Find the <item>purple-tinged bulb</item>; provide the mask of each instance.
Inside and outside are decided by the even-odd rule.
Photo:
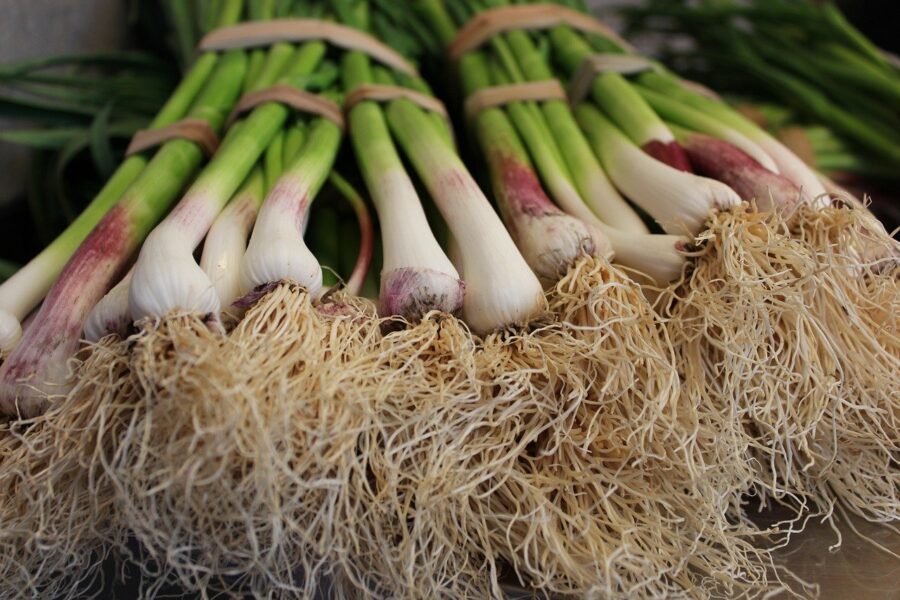
[[[767,212],[775,209],[787,211],[793,210],[801,201],[800,189],[786,178],[767,169],[747,153],[731,143],[701,134],[691,134],[684,139],[684,146],[698,174],[712,178],[727,184],[745,201],[756,201],[759,210]]]
[[[535,171],[518,157],[497,152],[491,155],[491,161],[494,172],[494,187],[504,220],[513,239],[531,269],[545,285],[554,285],[581,258],[588,256],[610,256],[612,252],[609,242],[598,229],[561,211],[548,197]]]
[[[429,312],[436,311],[457,315],[461,312],[465,295],[465,284],[457,278],[434,269],[408,267],[382,273],[379,311],[382,316],[399,316],[413,323],[417,322]]]

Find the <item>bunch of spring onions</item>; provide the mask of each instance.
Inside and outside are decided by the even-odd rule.
[[[757,447],[757,458],[761,468],[760,487],[777,499],[793,496],[802,504],[812,500],[819,510],[827,512],[835,501],[872,520],[885,521],[897,518],[898,482],[890,467],[897,447],[896,397],[897,338],[896,321],[882,316],[894,313],[897,305],[896,269],[898,245],[864,207],[808,168],[790,158],[772,138],[719,102],[686,89],[664,75],[650,73],[640,78],[641,94],[666,119],[708,135],[725,138],[715,132],[723,124],[757,143],[775,162],[781,176],[807,196],[819,200],[816,206],[806,203],[782,215],[779,228],[794,245],[785,268],[776,273],[784,281],[760,298],[773,304],[784,301],[786,288],[800,293],[795,299],[804,321],[778,320],[771,332],[770,347],[778,350],[767,363],[781,361],[782,374],[761,387],[770,398],[744,399],[738,406],[747,410],[764,409],[753,428],[765,442]],[[835,205],[823,207],[822,189],[838,193]],[[696,159],[698,169],[710,168],[709,156],[721,157],[721,150]],[[697,148],[697,135],[681,133],[689,147]],[[715,123],[698,118],[700,113],[714,117]]]
[[[598,73],[589,87],[589,101],[578,105],[575,116],[614,185],[669,233],[690,235],[679,247],[691,263],[684,277],[661,290],[657,302],[676,350],[684,397],[695,406],[709,407],[705,417],[723,433],[706,447],[722,469],[735,469],[732,482],[749,481],[749,489],[732,488],[735,507],[740,493],[751,490],[764,497],[829,514],[835,500],[870,518],[885,521],[897,517],[897,482],[889,465],[897,444],[896,398],[892,383],[896,366],[896,333],[892,321],[875,323],[875,305],[894,307],[896,246],[866,211],[859,206],[818,209],[825,201],[826,182],[779,142],[742,118],[719,101],[700,94],[656,64],[629,76],[610,71]],[[629,50],[618,40],[561,26],[526,34],[547,56],[565,82],[593,52],[622,54]],[[556,194],[554,198],[566,211],[579,214]],[[527,56],[521,46],[507,55]],[[465,10],[447,3],[449,12]],[[487,1],[482,8],[504,4]]]
[[[798,292],[796,307],[804,313],[804,322],[779,320],[769,343],[774,353],[768,364],[780,360],[782,375],[768,379],[766,395],[782,398],[780,409],[769,400],[743,401],[742,406],[766,407],[754,430],[771,432],[757,452],[762,471],[761,486],[776,499],[791,495],[802,504],[812,501],[820,510],[828,511],[834,500],[868,518],[881,521],[897,518],[898,482],[891,472],[892,456],[897,448],[896,395],[893,391],[898,354],[896,322],[882,317],[894,313],[898,302],[896,280],[898,245],[871,214],[855,199],[839,192],[833,206],[819,207],[804,204],[780,216],[780,230],[793,246],[789,260],[777,276],[784,281],[760,299],[782,301],[785,288]],[[706,112],[748,135],[765,136],[761,131],[722,104],[666,83],[642,93],[654,106],[666,111],[659,91],[697,112]],[[695,160],[699,168],[708,168],[710,157],[722,157],[722,149]],[[703,137],[681,132],[689,148]],[[667,114],[685,126],[694,116]],[[788,178],[788,169],[781,168],[785,179],[802,190],[809,189]],[[757,182],[772,175],[764,173],[753,178]],[[823,179],[821,185],[836,190],[830,182]],[[657,78],[649,86],[662,83]]]
[[[341,143],[340,125],[320,115],[297,115],[283,104],[267,101],[233,123],[216,155],[169,215],[149,235],[131,272],[95,307],[87,322],[87,336],[97,338],[138,320],[140,332],[128,340],[129,369],[115,386],[126,391],[116,402],[131,407],[126,434],[118,438],[104,472],[116,494],[117,524],[138,540],[146,557],[140,564],[149,574],[157,563],[165,570],[157,581],[176,580],[189,589],[278,586],[294,590],[316,574],[297,576],[320,555],[307,543],[319,525],[306,508],[330,505],[326,498],[317,499],[303,481],[330,473],[331,457],[314,443],[314,423],[327,423],[315,401],[340,403],[314,382],[329,380],[329,364],[339,367],[346,358],[338,351],[351,335],[339,328],[346,322],[369,321],[364,311],[337,311],[344,304],[333,299],[313,307],[323,290],[323,271],[303,240],[311,203],[329,177],[358,206],[361,199],[332,169]],[[237,52],[247,59],[244,94],[280,84],[334,98],[338,73],[324,41],[278,43],[264,49]],[[260,19],[318,14],[322,7],[302,2],[256,13]],[[339,423],[319,436],[323,443],[338,448],[341,432],[354,433],[353,424]],[[304,463],[304,457],[327,455],[323,469]],[[351,279],[352,293],[358,291],[364,268]],[[201,262],[194,261],[194,249],[205,239]],[[365,267],[372,253],[364,245],[361,263]],[[235,328],[228,337],[221,334],[220,324]],[[309,420],[297,413],[298,406],[309,408]]]
[[[444,117],[401,97],[380,105],[364,101],[349,110],[348,131],[363,175],[379,215],[384,251],[379,304],[385,335],[368,354],[373,366],[355,365],[350,389],[370,411],[370,421],[360,438],[355,471],[348,473],[345,499],[338,504],[356,512],[343,514],[351,527],[342,546],[333,547],[334,561],[343,565],[343,578],[355,596],[430,597],[440,593],[486,595],[496,589],[496,578],[489,573],[496,556],[486,556],[466,540],[481,534],[470,500],[483,480],[505,472],[517,454],[513,447],[537,439],[562,417],[554,398],[565,398],[576,407],[583,396],[585,376],[577,359],[583,345],[555,322],[535,323],[547,308],[540,284],[479,187],[456,154]],[[425,92],[422,81],[405,81],[377,66],[357,52],[343,57],[344,84],[348,93],[370,84],[406,84]],[[415,181],[421,182],[456,242],[458,262],[452,263],[432,232]],[[367,21],[362,2],[345,2],[341,20],[393,40],[397,35],[381,28],[375,11]],[[403,14],[403,27],[417,37],[428,37],[427,29],[410,14]],[[409,172],[400,157],[401,151],[413,168]]]
[[[590,381],[584,400],[572,398],[559,405],[560,419],[538,439],[540,451],[514,445],[519,454],[499,469],[493,463],[465,465],[471,473],[485,473],[474,503],[475,515],[465,519],[473,531],[469,540],[481,554],[511,564],[520,580],[543,591],[579,595],[602,589],[611,596],[642,588],[648,594],[677,594],[712,573],[731,572],[735,588],[766,587],[759,557],[723,517],[720,489],[710,483],[709,471],[731,472],[721,464],[704,464],[705,457],[690,440],[714,439],[717,434],[689,404],[678,404],[678,382],[670,346],[638,283],[606,261],[610,246],[606,233],[620,245],[631,238],[634,250],[626,254],[659,273],[663,267],[653,264],[653,250],[642,251],[639,240],[651,238],[642,222],[610,183],[565,101],[555,99],[541,102],[517,101],[466,116],[486,166],[501,215],[530,265],[548,287],[551,310],[584,345],[581,357]],[[552,80],[553,71],[529,32],[511,31],[490,39],[482,48],[462,56],[457,64],[466,97],[494,85]],[[456,26],[445,4],[424,1],[418,5],[437,33],[446,32],[448,46]],[[460,26],[478,12],[478,3],[455,3],[453,11]],[[588,206],[610,215],[622,232],[600,221]],[[633,521],[633,513],[619,508],[640,506],[641,522]],[[501,452],[503,438],[491,437],[496,452]],[[572,213],[567,216],[550,198]],[[681,570],[686,556],[691,570]],[[677,527],[668,519],[679,514]],[[543,553],[555,547],[554,558]],[[676,255],[675,270],[683,263]]]
[[[71,585],[91,578],[96,572],[98,543],[106,534],[110,513],[111,495],[96,478],[107,451],[105,440],[117,436],[104,411],[94,410],[110,400],[106,385],[115,381],[123,363],[119,354],[99,352],[95,358],[97,378],[78,381],[74,394],[89,401],[70,401],[57,395],[54,402],[35,388],[48,383],[47,392],[58,394],[65,389],[55,386],[68,379],[68,361],[76,353],[84,318],[162,212],[171,203],[202,161],[202,151],[190,142],[177,139],[154,151],[137,154],[123,162],[84,213],[36,258],[3,284],[0,294],[0,316],[4,352],[12,351],[2,365],[4,412],[15,419],[4,424],[2,477],[4,481],[2,580],[6,589],[55,595],[75,588]],[[238,95],[244,70],[242,57],[209,55],[196,62],[150,126],[165,126],[187,116],[205,120],[214,128],[220,128]],[[43,298],[43,307],[30,320],[27,336],[20,342],[21,323]],[[239,17],[232,3],[223,7],[220,24],[232,23]]]
[[[78,597],[109,552],[135,561],[151,598],[171,583],[205,594],[311,597],[328,589],[341,597],[499,597],[510,577],[538,594],[640,596],[760,595],[777,585],[761,533],[748,521],[744,493],[826,514],[835,501],[875,520],[897,519],[897,401],[892,382],[900,362],[896,245],[860,205],[819,207],[828,185],[783,145],[719,101],[699,94],[657,64],[633,74],[599,72],[574,108],[560,99],[510,102],[479,111],[464,122],[499,215],[457,152],[451,127],[415,70],[393,67],[360,48],[312,40],[200,54],[153,126],[189,116],[206,120],[223,138],[206,168],[198,145],[180,138],[126,160],[85,214],[41,256],[0,287],[0,325],[10,352],[0,369],[0,408],[12,418],[0,432],[0,590]],[[502,32],[449,65],[442,53],[461,25],[503,0],[416,0],[407,11],[391,0],[227,0],[210,4],[209,26],[292,17],[316,18],[372,34],[408,60],[443,62],[458,75],[464,97],[497,85],[570,78],[587,56],[631,50],[620,40],[567,27]],[[378,94],[344,107],[343,116],[294,110],[273,99],[231,115],[238,98],[277,86],[313,94],[330,108],[379,85]],[[360,296],[375,243],[364,200],[338,169],[357,172],[377,211],[382,256],[377,303]],[[326,286],[325,269],[337,254],[347,255],[347,284]],[[326,215],[346,199],[358,220],[350,234]],[[647,213],[665,233],[652,233],[631,206]],[[18,343],[20,323],[46,295]]]

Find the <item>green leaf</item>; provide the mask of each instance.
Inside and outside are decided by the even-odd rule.
[[[141,69],[153,68],[164,71],[165,66],[160,60],[146,53],[122,51],[123,52],[106,52],[60,55],[56,55],[24,60],[0,65],[0,79],[6,78],[46,68],[63,66],[136,68]]]
[[[54,234],[51,216],[48,209],[50,203],[48,199],[47,187],[49,160],[47,152],[40,152],[34,158],[27,183],[26,196],[29,209],[41,245],[46,245],[52,240]]]
[[[61,123],[79,123],[93,117],[94,111],[81,105],[71,103],[45,100],[34,98],[16,97],[0,94],[0,117],[18,119],[25,119],[38,120]]]
[[[58,149],[62,147],[73,137],[85,134],[88,130],[82,127],[73,128],[57,128],[25,129],[5,131],[0,131],[0,141],[6,142],[38,149]]]
[[[111,145],[111,137],[109,129],[109,119],[114,106],[114,102],[109,102],[104,109],[99,112],[95,118],[90,129],[90,148],[92,159],[100,174],[104,179],[108,179],[112,174],[116,164]]]

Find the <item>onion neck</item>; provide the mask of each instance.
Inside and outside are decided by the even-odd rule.
[[[267,195],[259,212],[248,247],[241,264],[241,278],[242,292],[246,294],[258,288],[282,281],[288,281],[299,285],[316,298],[322,290],[322,268],[302,239],[311,203],[325,182],[333,166],[340,144],[341,132],[337,125],[320,117],[311,125],[308,137],[298,158],[289,167]]]
[[[392,130],[426,186],[453,234],[460,244],[466,288],[463,310],[464,320],[478,333],[487,333],[506,326],[526,323],[545,310],[546,304],[540,283],[525,261],[497,214],[460,159],[444,140],[434,124],[419,108],[407,101],[396,101],[388,107],[388,120]]]

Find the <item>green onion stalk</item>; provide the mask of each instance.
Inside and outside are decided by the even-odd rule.
[[[619,127],[646,153],[673,168],[687,172],[691,171],[690,162],[671,132],[656,114],[643,100],[625,76],[615,72],[601,72],[594,79],[590,88],[591,99],[616,122]],[[569,75],[574,74],[584,60],[597,52],[585,37],[568,26],[558,26],[551,31],[554,59]]]
[[[673,76],[663,72],[648,72],[638,76],[639,90],[668,121],[735,144],[723,136],[720,128],[724,126],[743,135],[769,156],[776,166],[775,172],[779,174],[801,189],[805,203],[816,205],[827,204],[826,190],[816,173],[785,145],[721,101],[700,94],[687,88]],[[746,145],[740,147],[766,167],[766,161],[760,161],[757,151],[749,152]],[[706,114],[707,119],[697,119],[698,113]],[[660,101],[660,96],[665,97],[665,101]]]
[[[46,295],[69,259],[91,231],[147,167],[152,153],[148,151],[127,158],[119,167],[81,215],[55,240],[26,265],[11,274],[0,286],[0,353],[10,353],[21,338],[21,323],[37,306]],[[206,54],[193,65],[169,99],[149,125],[150,129],[165,127],[185,116],[200,91],[208,80],[219,59],[216,54]]]
[[[399,99],[382,104],[363,100],[348,112],[348,132],[359,167],[377,211],[383,246],[383,260],[380,280],[379,311],[386,336],[369,348],[369,365],[360,365],[354,388],[368,391],[375,418],[359,438],[360,449],[340,504],[357,510],[343,516],[344,527],[332,537],[337,540],[330,560],[340,566],[341,580],[351,595],[380,594],[427,597],[437,592],[441,574],[453,573],[462,580],[471,574],[466,558],[457,552],[441,552],[441,544],[431,544],[408,524],[439,516],[437,503],[429,501],[430,491],[405,506],[392,500],[396,497],[413,497],[419,483],[415,470],[403,470],[409,453],[414,448],[409,429],[411,412],[440,389],[447,399],[478,396],[473,356],[476,344],[459,319],[474,290],[468,288],[443,250],[429,222],[416,181],[402,158],[397,135],[391,131],[388,114],[398,110],[415,117],[423,145],[435,147],[454,161],[444,169],[448,175],[457,174],[461,183],[471,179],[455,156],[446,123],[407,100]],[[342,61],[343,84],[347,94],[366,84],[396,85],[431,94],[419,78],[391,73],[360,52],[347,52]],[[367,3],[354,2],[357,10],[344,11],[344,21],[361,29],[372,29]],[[463,190],[460,211],[479,200],[477,192]],[[400,548],[388,548],[390,539],[400,539]],[[424,192],[436,200],[430,187]],[[371,471],[374,481],[363,475]]]
[[[722,393],[702,395],[736,399],[731,407],[723,406],[723,415],[735,409],[750,416],[746,435],[747,453],[759,466],[754,485],[763,500],[789,501],[801,512],[827,509],[837,498],[856,513],[875,520],[895,518],[898,505],[896,482],[888,475],[896,441],[897,425],[888,388],[897,367],[898,337],[878,319],[884,306],[897,307],[897,296],[893,295],[898,246],[861,204],[848,197],[833,207],[825,192],[827,182],[777,140],[721,101],[699,94],[662,69],[634,76],[636,90],[678,135],[696,172],[724,182],[765,213],[743,214],[741,225],[722,212],[718,221],[698,239],[698,250],[705,258],[691,273],[684,291],[664,294],[663,308],[688,370],[708,360],[702,372],[726,373],[725,383],[708,381],[707,386]],[[615,182],[615,167],[609,164],[611,141],[616,138],[609,119],[591,106],[578,107],[579,118]],[[743,135],[773,159],[775,170],[733,132]],[[726,299],[713,281],[731,281],[738,287]],[[736,298],[746,298],[750,310],[734,311]],[[742,231],[735,234],[719,228],[724,219]],[[706,335],[715,330],[717,342],[702,350]],[[732,353],[755,336],[752,350]],[[754,320],[742,323],[742,318],[756,312]],[[707,260],[718,254],[716,267]],[[873,298],[878,298],[882,308],[874,308]],[[703,381],[699,373],[688,381]]]
[[[348,115],[350,135],[360,168],[378,212],[384,244],[384,253],[380,294],[380,313],[384,316],[397,316],[414,323],[433,310],[457,316],[461,313],[465,288],[457,271],[445,254],[430,226],[413,180],[407,172],[388,127],[383,108],[372,101],[364,101],[353,108]],[[343,84],[349,93],[359,86],[375,83],[375,70],[389,78],[391,74],[371,67],[369,58],[361,52],[349,52],[343,59]]]
[[[649,235],[647,227],[612,184],[580,131],[572,114],[562,101],[543,102],[541,108],[544,118],[543,133],[556,132],[559,138],[558,151],[550,153],[545,160],[537,160],[537,166],[554,200],[567,212],[600,230],[613,248],[617,263],[661,285],[679,277],[686,261],[680,250],[687,240],[679,235]],[[547,40],[522,31],[512,31],[490,43],[508,78],[517,83],[552,79],[554,74],[541,48],[546,48]],[[530,142],[540,138],[534,133],[524,136],[532,152],[540,151],[541,144]],[[528,124],[528,118],[519,110],[519,124]],[[671,205],[668,199],[658,194],[661,206]]]
[[[413,128],[424,144],[437,148],[443,156],[452,156],[453,163],[443,167],[448,176],[456,175],[462,185],[471,179],[449,145],[446,126],[407,100],[394,100],[383,105],[364,100],[350,110],[348,117],[349,134],[359,166],[379,216],[384,256],[379,293],[379,312],[384,321],[385,337],[370,349],[370,374],[359,376],[355,387],[370,391],[376,419],[361,437],[357,473],[348,480],[345,504],[357,507],[357,513],[343,517],[352,526],[344,529],[343,552],[332,552],[350,593],[393,594],[427,597],[437,592],[442,577],[451,574],[464,582],[476,576],[468,563],[468,555],[433,544],[416,530],[432,524],[448,527],[438,501],[445,488],[427,490],[412,503],[393,502],[395,498],[414,498],[420,482],[417,472],[406,465],[415,448],[410,417],[416,407],[423,408],[438,389],[446,399],[480,397],[474,363],[475,341],[460,320],[466,299],[471,303],[473,290],[466,285],[440,245],[428,221],[416,182],[401,158],[398,137],[389,127]],[[350,52],[343,59],[344,88],[349,92],[362,85],[376,83],[398,85],[399,78],[374,64],[362,53]],[[462,190],[459,211],[480,200],[476,190]],[[423,420],[440,412],[437,406],[425,409]],[[398,122],[396,114],[415,119],[415,125]],[[390,539],[401,539],[400,548],[387,548]],[[361,474],[372,471],[374,484]],[[427,194],[436,199],[430,187]]]

